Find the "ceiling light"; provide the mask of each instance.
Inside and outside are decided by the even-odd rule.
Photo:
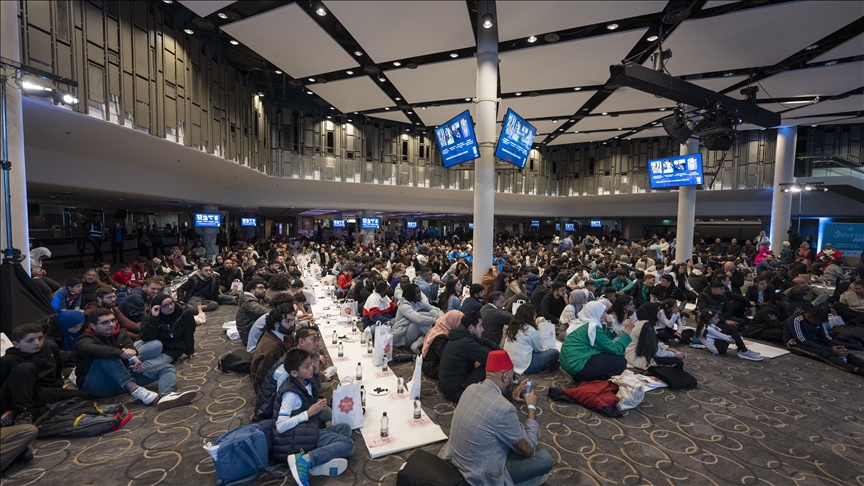
[[[617,128],[618,131],[621,131],[623,129],[621,128]]]
[[[409,132],[410,132],[410,129],[407,129],[404,131]]]
[[[418,122],[414,123],[419,126],[421,124]],[[410,115],[410,112],[409,113]]]
[[[600,114],[604,115],[604,116],[608,114],[607,112],[603,112]]]
[[[515,96],[517,96],[517,97],[522,95],[522,93],[521,92],[517,92],[516,91]]]
[[[195,32],[188,28],[184,29],[184,32],[189,35],[193,35],[194,33]]]
[[[836,60],[832,60],[832,61],[827,62],[826,61],[825,66],[832,66],[837,64],[839,62]]]
[[[530,43],[532,43],[536,42],[537,38],[536,37],[532,35],[526,40]]]
[[[311,82],[315,82],[315,78],[309,78],[307,79]]]
[[[457,58],[460,56],[456,53],[451,53],[450,56],[452,58]]]
[[[817,127],[817,125],[813,124],[815,125],[811,125],[811,127]]]
[[[319,8],[316,10],[316,14],[323,17],[324,15],[325,17],[327,13],[325,9],[321,8]]]
[[[655,35],[651,35],[653,36],[649,36],[646,40],[650,42],[653,42],[659,39],[659,37]]]
[[[608,24],[607,27],[608,30],[614,30],[618,28],[619,26],[618,24],[612,23],[613,24]]]
[[[386,79],[382,77],[378,79],[380,83],[381,82],[385,82],[386,80]]]
[[[307,91],[308,96],[309,95],[311,95],[314,93],[311,91]]]
[[[329,119],[332,119],[332,116],[329,115],[325,118]]]
[[[559,128],[558,131],[563,131],[564,129],[563,128]]]
[[[402,99],[399,97],[395,97],[396,102],[397,101],[399,101]]]
[[[557,123],[559,121],[557,119],[553,119],[552,121],[553,123]]]
[[[232,45],[239,45],[239,41],[232,39],[228,42]]]
[[[361,51],[355,51],[354,54],[355,56],[359,56],[358,57],[363,55],[363,52]]]
[[[576,87],[575,86],[574,91],[578,91],[582,89],[581,87]]]
[[[173,0],[163,0],[164,3],[168,4],[172,4],[173,2]]]
[[[397,67],[401,66],[401,63],[397,61],[398,62],[393,62],[393,65]]]
[[[355,111],[354,114],[359,114],[359,112],[357,111]]]
[[[482,16],[482,24],[484,28],[488,29],[492,27],[493,25],[493,17],[491,13],[487,13]]]
[[[262,91],[260,91],[256,94],[260,97],[266,96],[264,95],[266,94]]]
[[[334,109],[336,108],[331,106],[330,109],[332,110],[336,110]]]
[[[275,70],[275,74],[280,75],[284,73],[280,70]]]
[[[816,49],[820,46],[818,44],[814,44],[805,48],[805,51],[811,51]]]
[[[228,15],[226,13],[222,12],[221,12],[217,14],[218,17],[222,19],[228,19]]]
[[[465,102],[466,101],[470,102],[471,100],[471,98],[465,98]]]
[[[582,111],[587,111],[590,109],[586,108],[582,108]]]
[[[580,131],[576,130],[572,132],[575,134],[578,134],[579,132]]]
[[[28,91],[47,91],[49,92],[54,90],[49,87],[42,86],[38,84],[28,81],[21,81],[21,89]]]
[[[425,106],[421,106],[422,111],[423,110],[425,110],[428,108]]]
[[[796,192],[801,192],[801,190],[800,188],[796,186],[792,186],[791,188],[790,186],[790,191],[793,192],[798,193]]]
[[[666,111],[666,108],[660,108],[659,111]]]
[[[413,114],[413,111],[407,111],[407,114]]]
[[[385,107],[385,110],[388,111],[391,109],[389,107]]]
[[[62,96],[62,100],[64,104],[69,105],[76,105],[79,103],[79,99],[73,95],[68,93],[67,93]]]
[[[347,119],[348,122],[352,122],[354,120],[350,119]]]
[[[723,74],[724,77],[730,77],[734,75],[734,72],[728,72]]]

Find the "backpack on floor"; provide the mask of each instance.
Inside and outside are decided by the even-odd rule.
[[[75,397],[48,405],[48,412],[44,414],[36,421],[35,425],[39,430],[39,438],[52,436],[71,437],[92,437],[104,434],[119,429],[132,418],[132,414],[121,404],[99,404],[79,397]]]
[[[247,414],[236,415],[229,423],[228,431],[217,439],[214,444],[205,446],[213,458],[217,479],[216,486],[230,486],[256,479],[262,470],[277,478],[281,478],[290,473],[290,468],[281,473],[276,472],[277,468],[285,464],[280,464],[270,467],[268,462],[269,458],[269,451],[266,437],[259,424],[252,423],[231,429],[234,421],[243,417],[249,418]]]
[[[402,464],[397,474],[397,486],[469,486],[462,474],[448,462],[435,455],[418,448],[408,458],[406,462]]]
[[[244,374],[250,373],[252,359],[253,355],[244,349],[240,349],[232,352],[220,359],[217,368],[223,372],[232,372]]]

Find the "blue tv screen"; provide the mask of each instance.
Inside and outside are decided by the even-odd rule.
[[[565,228],[565,232],[571,232],[575,231],[575,223],[565,223],[564,228]]]
[[[594,228],[598,228],[602,227],[602,221],[600,220],[591,220],[590,223],[590,227]]]
[[[332,227],[335,228],[345,228],[346,224],[346,220],[342,219],[336,219],[332,220]]]
[[[380,229],[380,218],[368,218],[364,217],[361,221],[361,229]]]
[[[406,224],[406,228],[409,229],[416,229],[418,224],[416,221],[408,221]]]
[[[701,153],[693,154],[648,161],[649,180],[651,189],[659,189],[702,185],[704,181],[702,159]]]
[[[556,231],[560,231],[560,223],[556,223],[555,226]]]
[[[507,162],[521,169],[524,168],[536,134],[537,129],[512,110],[508,108],[507,112],[504,119],[494,155],[498,158]]]
[[[194,227],[221,227],[221,214],[217,213],[195,213],[194,216]]]
[[[474,229],[474,224],[475,223],[471,222],[467,224],[469,229]]]
[[[538,220],[531,220],[531,227],[539,227],[540,225],[540,221]]]
[[[241,226],[244,227],[252,227],[257,226],[257,218],[241,218]]]
[[[438,127],[435,130],[444,168],[451,167],[480,157],[470,112],[466,110]]]

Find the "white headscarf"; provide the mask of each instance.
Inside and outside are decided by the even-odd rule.
[[[51,254],[50,250],[44,247],[38,247],[31,250],[30,255],[31,270],[40,270],[42,267],[41,257],[50,258]]]
[[[574,331],[584,325],[588,325],[588,336],[591,346],[593,346],[595,341],[597,328],[602,326],[602,322],[606,311],[606,307],[603,303],[596,301],[588,302],[578,314],[575,323]]]

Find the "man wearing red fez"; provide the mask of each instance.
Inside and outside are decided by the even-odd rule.
[[[468,386],[454,412],[451,428],[451,436],[438,455],[448,461],[462,473],[466,481],[473,486],[543,484],[553,465],[552,457],[546,451],[537,447],[539,426],[535,419],[537,398],[533,390],[525,394],[527,381],[514,388],[514,366],[507,352],[502,350],[492,350],[486,358],[486,381]],[[525,403],[528,416],[523,429],[516,408],[504,395],[510,395],[514,401]]]

